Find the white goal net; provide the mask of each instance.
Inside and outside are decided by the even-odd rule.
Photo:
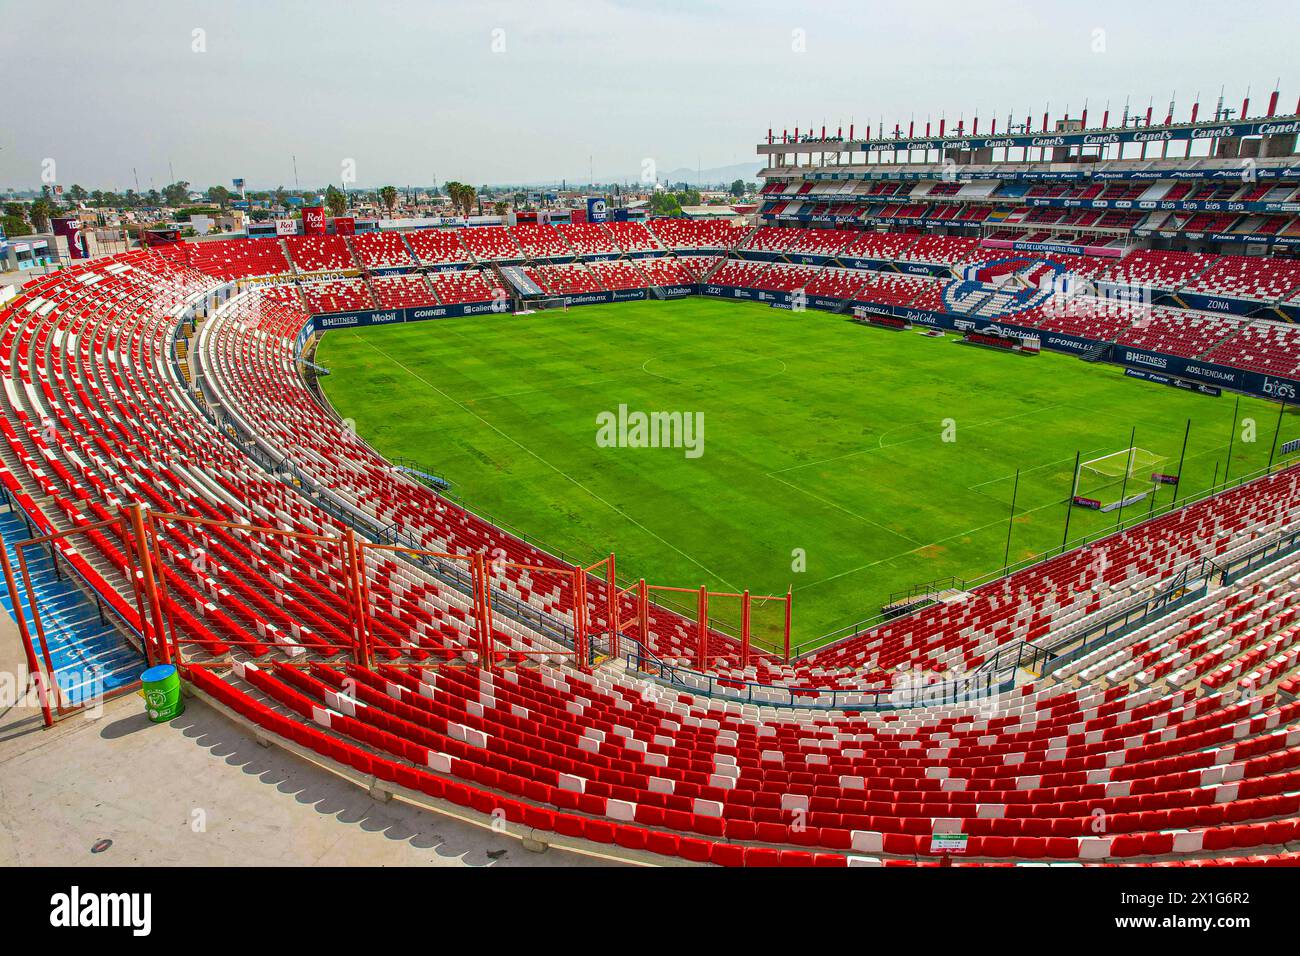
[[[1148,489],[1153,481],[1152,476],[1167,459],[1148,450],[1134,446],[1126,449],[1081,462],[1075,481],[1075,496],[1092,499],[1106,505],[1117,502],[1122,492],[1136,495]]]

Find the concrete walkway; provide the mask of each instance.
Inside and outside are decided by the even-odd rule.
[[[107,704],[97,717],[74,716],[43,730],[38,709],[6,703],[0,709],[0,865],[315,865],[560,866],[611,865],[602,861],[552,848],[541,854],[526,851],[518,840],[397,802],[378,803],[357,787],[279,749],[259,747],[240,727],[198,700],[188,697],[186,713],[165,726],[148,723],[141,700],[133,694]],[[26,674],[16,628],[7,615],[0,614],[0,671],[21,686]],[[95,855],[90,848],[101,839],[113,840],[111,847]]]

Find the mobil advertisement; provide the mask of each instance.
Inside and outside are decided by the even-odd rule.
[[[431,320],[504,311],[508,306],[507,302],[485,301],[486,302],[422,306],[397,309],[372,310],[314,315],[304,330],[304,334],[341,329],[379,326]]]

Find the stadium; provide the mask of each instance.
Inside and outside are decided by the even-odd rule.
[[[227,792],[245,767],[240,814],[291,813],[255,783],[258,760],[289,768],[349,806],[393,807],[470,853],[567,866],[1185,870],[1295,866],[1300,856],[1300,117],[1279,88],[1241,102],[970,117],[753,129],[756,193],[720,214],[664,215],[594,190],[571,204],[436,216],[338,215],[322,203],[215,238],[153,226],[115,247],[63,232],[68,253],[0,299],[0,511],[10,691],[8,808],[38,817],[71,766],[100,766],[106,790],[69,796],[68,819],[106,802],[191,812],[171,786]],[[308,862],[284,833],[349,828],[307,809],[311,821],[267,825],[258,859]],[[172,852],[131,858],[147,865],[239,862],[177,839]],[[32,823],[6,828],[42,849],[25,863],[65,863],[61,840]],[[332,862],[376,863],[351,845],[345,837]]]

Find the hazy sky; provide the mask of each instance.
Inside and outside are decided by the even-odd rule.
[[[341,180],[344,160],[353,159],[360,188],[456,179],[475,183],[586,178],[590,166],[597,177],[636,178],[649,158],[659,170],[750,162],[768,127],[877,123],[980,111],[982,120],[1044,111],[1078,113],[1086,96],[1097,121],[1108,97],[1115,116],[1128,93],[1143,111],[1152,96],[1160,119],[1174,90],[1181,118],[1199,89],[1204,117],[1224,84],[1234,110],[1251,84],[1253,107],[1262,110],[1280,73],[1282,113],[1294,110],[1300,86],[1295,44],[1300,32],[1300,2],[1255,0],[1248,4],[1178,0],[848,2],[833,0],[806,4],[760,0],[544,0],[444,2],[193,0],[0,0],[0,55],[6,87],[0,94],[0,189],[39,186],[43,159],[54,159],[58,183],[125,189],[137,168],[141,189],[163,186],[174,175],[200,187],[244,176],[252,187],[293,186],[293,154],[303,187]]]

